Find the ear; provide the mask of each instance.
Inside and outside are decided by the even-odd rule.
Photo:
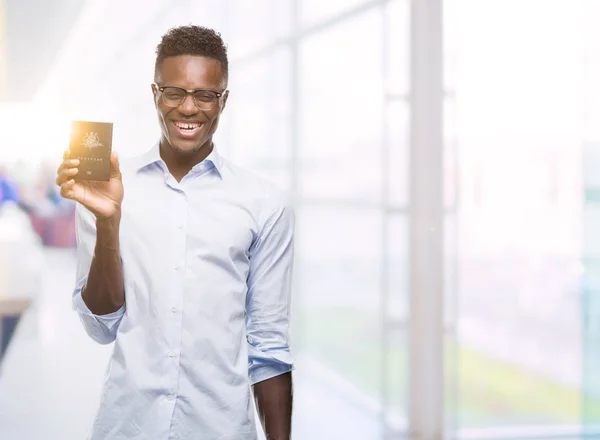
[[[223,98],[223,104],[221,108],[220,112],[221,114],[224,110],[226,106],[229,94],[229,90],[226,90],[224,94],[222,100]]]
[[[157,104],[158,106],[158,88],[157,90],[155,83],[151,84],[151,88],[153,96],[153,100],[156,106]]]

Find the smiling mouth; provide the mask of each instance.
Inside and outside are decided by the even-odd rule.
[[[173,124],[180,136],[185,137],[192,137],[196,135],[201,129],[204,124],[197,122],[187,122],[173,121]]]

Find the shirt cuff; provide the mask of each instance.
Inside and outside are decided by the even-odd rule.
[[[92,312],[87,306],[85,302],[82,297],[81,292],[78,292],[73,298],[73,309],[80,313],[94,318],[108,326],[113,322],[115,318],[119,318],[122,317],[125,311],[125,302],[117,311],[107,314],[101,315],[97,315]]]
[[[252,337],[248,337],[248,357],[249,363],[248,374],[250,382],[253,385],[257,383],[288,372],[293,371],[293,358],[288,348],[283,348],[275,350],[262,351],[250,342],[255,342]]]
[[[249,371],[249,377],[251,385],[255,385],[255,384],[292,371],[295,369],[293,365],[280,363],[272,364],[262,365],[256,366]]]

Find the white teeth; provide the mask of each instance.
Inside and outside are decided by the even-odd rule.
[[[201,125],[196,123],[195,124],[179,123],[175,123],[179,128],[184,129],[194,129],[199,127]]]

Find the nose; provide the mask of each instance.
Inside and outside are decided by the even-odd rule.
[[[181,105],[180,104],[179,110],[182,114],[187,115],[192,115],[198,112],[198,109],[195,104],[194,99],[191,95],[188,94]]]

